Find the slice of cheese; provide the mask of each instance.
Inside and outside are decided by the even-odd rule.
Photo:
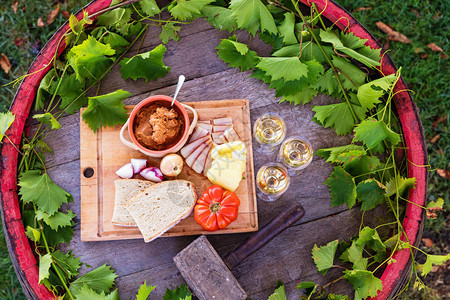
[[[246,148],[244,143],[240,141],[237,141],[216,146],[211,152],[212,163],[207,173],[208,179],[213,183],[221,186],[226,189],[234,192],[242,179],[242,175],[246,166]]]

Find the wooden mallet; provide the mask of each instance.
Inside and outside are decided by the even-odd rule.
[[[243,260],[264,246],[277,235],[295,223],[303,217],[305,213],[303,208],[299,203],[295,203],[282,213],[273,219],[258,231],[253,234],[244,242],[228,254],[222,260],[204,235],[199,237],[174,257],[174,261],[180,272],[197,297],[201,300],[212,299],[229,300],[235,300],[246,299],[247,295],[233,275],[230,270],[237,265]]]

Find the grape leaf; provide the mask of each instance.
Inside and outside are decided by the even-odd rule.
[[[363,121],[354,128],[355,136],[353,141],[360,141],[364,143],[369,149],[373,148],[384,140],[388,141],[393,145],[399,144],[400,140],[400,135],[388,128],[384,122],[370,118]]]
[[[347,33],[343,31],[340,32],[340,37],[341,41],[344,45],[346,47],[353,49],[360,54],[372,60],[376,61],[380,61],[381,49],[382,48],[374,49],[370,48],[370,46],[364,46],[368,39],[362,39],[356,36],[351,32]]]
[[[42,283],[43,280],[49,278],[50,272],[50,267],[52,263],[52,258],[50,253],[48,253],[44,255],[39,257],[39,283]]]
[[[386,247],[382,241],[377,231],[369,227],[364,227],[359,233],[357,240],[353,241],[353,245],[354,244],[362,251],[366,246],[371,249],[375,252],[374,259],[375,261],[380,262],[384,261],[386,254]],[[348,253],[347,251],[340,257],[346,256]]]
[[[317,79],[313,86],[315,88],[320,90],[321,92],[326,93],[329,95],[333,95],[334,92],[339,90],[339,87],[338,82],[332,69],[330,67],[323,75]]]
[[[164,64],[163,59],[166,49],[165,45],[159,45],[152,50],[147,52],[136,55],[131,58],[123,58],[119,63],[120,67],[121,65],[120,71],[122,78],[126,79],[130,78],[134,80],[140,78],[144,78],[148,83],[148,80],[155,80],[166,75],[171,68]]]
[[[51,229],[50,226],[44,223],[44,227],[43,232],[47,239],[47,243],[48,243],[50,247],[54,247],[59,244],[62,243],[68,243],[72,240],[73,234],[73,230],[72,226],[76,224],[73,221],[70,226],[67,226],[61,227],[56,231]]]
[[[80,271],[78,271],[81,266],[80,257],[76,258],[75,257],[72,253],[72,251],[67,252],[69,253],[64,253],[58,250],[51,253],[53,261],[54,261],[56,265],[57,265],[63,269],[65,274],[68,278],[72,278],[78,275]]]
[[[352,245],[346,250],[347,254],[348,261],[352,263],[353,263],[353,269],[366,270],[367,268],[368,263],[368,259],[363,257],[362,255],[363,251],[363,248],[357,247],[356,243],[352,243]]]
[[[354,50],[345,46],[340,39],[338,34],[334,31],[330,29],[326,30],[320,29],[320,37],[323,42],[327,42],[332,44],[335,49],[340,51],[357,60],[369,67],[373,68],[380,65],[380,63],[378,60],[374,60],[369,57],[365,56]]]
[[[112,292],[106,295],[104,291],[100,292],[102,293],[97,293],[88,286],[88,285],[85,284],[76,292],[75,297],[76,300],[83,300],[87,299],[92,300],[119,300],[119,296],[117,290],[116,288],[113,292]]]
[[[37,229],[34,228],[30,226],[27,226],[26,230],[26,234],[29,239],[35,242],[39,242],[41,234],[41,232]]]
[[[20,174],[18,184],[20,187],[19,193],[24,203],[28,203],[32,202],[36,204],[39,209],[51,215],[53,215],[63,203],[67,203],[71,196],[71,195],[53,182],[47,173],[43,173],[39,170],[30,170]]]
[[[128,115],[122,101],[132,94],[121,89],[104,95],[87,98],[89,102],[87,109],[82,114],[82,118],[95,133],[100,127],[113,126],[124,123],[128,120]]]
[[[48,98],[53,92],[54,87],[52,84],[57,77],[56,76],[55,70],[52,68],[42,79],[38,88],[35,101],[35,110],[39,110],[44,108],[44,106],[45,102]]]
[[[344,277],[352,284],[355,291],[355,295],[354,300],[366,299],[368,297],[375,297],[380,289],[380,292],[383,287],[382,282],[379,278],[375,277],[372,272],[365,270],[344,270]]]
[[[277,288],[268,298],[268,300],[287,300],[284,286],[283,284],[278,287]]]
[[[296,288],[299,289],[304,289],[305,291],[303,296],[310,298],[315,293],[317,288],[319,285],[311,281],[306,281],[308,282],[304,282],[298,283]]]
[[[161,11],[157,4],[155,0],[143,0],[139,2],[139,4],[142,10],[147,16],[151,17],[160,13]]]
[[[266,32],[268,31],[261,32],[261,30],[258,34],[259,38],[269,45],[272,46],[272,50],[275,51],[283,47],[282,36],[281,38],[278,34],[270,33]]]
[[[280,34],[283,38],[283,42],[285,45],[296,44],[298,43],[297,38],[294,32],[295,26],[295,17],[293,13],[288,12],[284,14],[284,19],[278,27],[278,30]]]
[[[86,273],[79,277],[71,283],[70,287],[70,291],[74,294],[78,294],[78,292],[85,284],[91,289],[97,293],[107,292],[111,289],[114,284],[115,279],[117,276],[113,270],[111,270],[111,267],[105,264],[93,270]]]
[[[170,39],[177,41],[179,40],[178,32],[181,30],[181,26],[177,26],[173,24],[175,23],[169,22],[162,26],[160,36],[159,34],[159,38],[163,44],[167,44]]]
[[[188,299],[190,300],[192,296],[186,284],[182,284],[174,290],[168,289],[167,287],[163,298],[163,300],[178,300],[182,299],[184,300]]]
[[[370,82],[360,86],[357,92],[357,96],[361,106],[367,110],[374,108],[376,104],[382,102],[378,99],[386,92],[390,89],[397,78],[395,74],[390,74],[392,75],[385,76],[381,78],[371,81]],[[372,88],[376,87],[377,89]]]
[[[266,72],[267,75],[271,76],[272,80],[281,79],[281,78],[287,81],[299,79],[301,77],[308,77],[308,65],[302,63],[298,57],[262,57],[260,61],[256,66],[258,68]]]
[[[338,240],[330,241],[327,245],[319,247],[315,244],[312,250],[312,257],[317,268],[319,272],[320,272],[324,275],[333,265],[333,263],[338,244]]]
[[[336,147],[321,149],[318,150],[315,154],[322,157],[326,159],[326,162],[333,163],[338,163],[342,162],[342,161],[338,159],[339,155],[351,151],[362,151],[365,149],[361,146],[350,144],[348,145],[340,146]]]
[[[339,77],[341,80],[344,88],[348,90],[357,90],[365,81],[366,73],[360,70],[360,69],[344,58],[336,56],[333,56],[332,63],[338,70]]]
[[[44,212],[40,210],[36,210],[36,217],[38,220],[42,220],[51,227],[51,229],[55,230],[57,231],[59,227],[70,226],[71,226],[72,222],[72,220],[76,215],[70,210],[67,211],[67,213],[62,212],[58,211],[52,215],[51,216],[47,213]]]
[[[122,36],[127,39],[129,39],[133,36],[135,36],[143,29],[142,22],[139,21],[135,23],[133,22],[132,22],[124,24],[121,26],[116,28],[115,30]]]
[[[397,193],[397,191],[399,196],[401,196],[402,195],[404,191],[408,190],[410,188],[414,188],[415,186],[416,179],[414,178],[406,178],[399,175],[397,175],[390,179],[388,183],[386,185],[386,196],[388,197],[393,195]]]
[[[377,205],[382,203],[384,199],[385,189],[377,180],[373,179],[368,179],[361,182],[357,185],[357,197],[362,203],[361,210],[366,211],[375,208]]]
[[[108,68],[112,63],[112,59],[106,56],[114,55],[115,51],[110,45],[101,43],[91,36],[87,36],[89,37],[79,45],[73,47],[68,54],[68,60],[75,72],[77,79],[82,82],[86,77],[90,80],[99,78]]]
[[[442,210],[443,208],[444,202],[443,198],[439,198],[435,201],[431,201],[427,204],[426,209],[437,210]]]
[[[0,113],[0,142],[2,141],[5,134],[9,127],[11,126],[15,119],[15,115],[13,115],[11,111],[7,111],[6,113]]]
[[[215,28],[221,30],[226,30],[231,33],[233,31],[237,29],[237,25],[235,17],[230,9],[223,7],[211,5],[208,5],[203,8],[202,13],[207,19],[210,24]]]
[[[231,0],[230,4],[230,8],[233,13],[235,17],[237,22],[238,28],[242,29],[246,29],[253,37],[256,33],[260,28],[262,32],[266,31],[269,33],[277,34],[278,32],[275,22],[271,14],[268,10],[266,6],[259,0]]]
[[[147,286],[145,281],[140,287],[136,296],[136,300],[147,300],[150,293],[157,287],[155,286]]]
[[[350,156],[351,153],[344,153],[339,156],[339,160],[344,161],[344,167],[345,171],[354,176],[359,176],[365,174],[366,178],[370,175],[368,173],[374,172],[380,165],[380,160],[375,156],[362,155],[354,156]],[[364,176],[358,177],[359,181],[360,180],[364,179]],[[344,156],[348,154],[349,156]]]
[[[168,9],[172,16],[182,21],[194,19],[201,16],[201,12],[204,7],[215,0],[177,0],[172,2],[172,4]]]
[[[51,129],[55,129],[56,130],[61,128],[61,125],[51,113],[47,112],[48,113],[41,114],[37,114],[33,115],[33,118],[36,119],[42,123],[51,125]]]
[[[131,20],[131,16],[132,12],[130,8],[124,8],[120,7],[113,10],[111,10],[102,14],[98,16],[96,24],[99,25],[112,26],[117,25],[121,25],[127,23]]]
[[[259,60],[259,58],[256,52],[249,50],[248,46],[245,44],[237,42],[236,36],[235,35],[227,39],[222,39],[220,43],[216,48],[218,50],[217,54],[221,59],[229,64],[229,66],[237,68],[240,67],[241,71],[245,71],[255,67]]]
[[[350,300],[350,298],[346,295],[332,294],[328,294],[326,300]]]
[[[305,88],[301,91],[295,94],[291,95],[284,95],[282,96],[282,100],[279,102],[287,102],[294,103],[294,105],[296,105],[301,104],[299,103],[305,104],[309,103],[316,95],[317,97],[318,91],[316,90],[308,87],[306,88]]]
[[[323,64],[327,62],[327,60],[320,48],[316,43],[308,41],[309,42],[303,42],[302,47],[298,44],[285,46],[275,51],[272,55],[276,57],[293,57],[291,56],[300,57],[303,61],[307,61],[315,59],[320,63]],[[333,49],[329,46],[321,46],[324,50],[328,57],[330,57],[334,54]],[[302,50],[301,55],[300,54],[300,49]]]
[[[120,35],[113,32],[108,31],[103,37],[103,41],[105,44],[109,44],[111,48],[115,50],[117,54],[120,54],[124,52],[129,45],[129,42],[124,38]]]
[[[343,135],[347,134],[351,132],[355,124],[355,122],[348,104],[344,102],[335,104],[318,106],[314,106],[312,110],[316,112],[313,119],[326,128],[331,127],[335,129],[338,135]],[[357,115],[364,114],[364,109],[357,105],[351,104],[353,109]]]
[[[356,190],[355,179],[340,166],[336,166],[331,174],[325,181],[324,184],[328,186],[330,191],[331,199],[331,207],[339,206],[345,204],[349,205],[350,210],[356,201]]]
[[[433,267],[433,265],[440,265],[450,259],[450,253],[446,255],[435,255],[427,254],[427,258],[425,263],[421,265],[418,266],[421,270],[421,275],[425,277],[426,276],[430,273]]]
[[[66,75],[62,77],[61,85],[57,92],[61,99],[60,109],[65,111],[67,113],[72,114],[77,111],[88,103],[88,99],[85,95],[81,95],[83,91],[85,86],[85,82],[77,80],[75,73],[70,75]]]

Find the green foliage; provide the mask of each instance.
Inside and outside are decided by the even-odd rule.
[[[171,69],[164,64],[163,59],[166,48],[164,45],[159,45],[152,50],[147,52],[136,55],[130,58],[125,58],[120,61],[119,64],[121,66],[120,71],[122,78],[126,79],[130,78],[134,80],[140,78],[144,78],[148,83],[148,80],[155,80],[161,77],[164,77],[169,71]]]
[[[282,283],[268,298],[268,300],[285,300],[287,299],[286,296],[284,285]]]
[[[179,38],[178,34],[181,29],[181,26],[177,26],[173,24],[175,23],[168,22],[161,28],[161,32],[159,36],[159,38],[163,44],[167,44],[169,41],[171,39],[178,42]]]
[[[103,95],[94,97],[89,97],[89,104],[86,110],[82,113],[82,117],[84,121],[88,124],[91,129],[95,132],[101,127],[112,126],[125,123],[128,118],[128,115],[122,101],[131,95],[130,93],[122,90],[117,90],[117,91]]]
[[[39,170],[31,170],[20,174],[18,184],[20,187],[19,194],[24,203],[33,203],[40,209],[50,215],[54,215],[62,203],[67,203],[71,199],[71,195],[58,186],[52,181],[47,173],[43,173]]]
[[[296,44],[298,43],[297,38],[295,34],[295,17],[293,13],[285,13],[284,15],[284,19],[278,27],[278,30],[283,39],[283,44],[287,45]]]
[[[201,16],[201,12],[204,7],[215,0],[177,0],[172,2],[168,9],[172,16],[182,21],[195,19]]]
[[[72,224],[72,220],[76,215],[70,210],[66,213],[59,211],[55,212],[54,214],[50,215],[47,213],[40,210],[36,210],[36,216],[37,220],[42,220],[54,230],[57,231],[59,227],[71,226]]]
[[[146,281],[140,286],[140,287],[136,296],[136,300],[144,300],[148,299],[148,298],[150,294],[156,287],[157,286],[147,286]]]
[[[139,4],[142,10],[147,16],[151,17],[160,13],[161,11],[157,4],[155,0],[143,0],[139,2]]]
[[[233,13],[230,9],[224,7],[218,6],[208,5],[203,8],[202,13],[207,19],[210,24],[215,28],[221,30],[226,30],[231,33],[233,31],[237,29],[237,25],[235,17]]]
[[[237,24],[239,29],[244,29],[248,32],[254,37],[256,33],[259,29],[262,32],[266,31],[269,33],[277,34],[278,32],[277,28],[274,21],[273,17],[264,4],[259,0],[231,0],[230,4],[230,8],[232,12],[236,19]]]
[[[74,281],[70,284],[70,290],[73,294],[77,294],[86,286],[93,291],[97,293],[108,293],[114,284],[115,279],[117,276],[114,271],[110,267],[105,264],[95,269],[90,271],[79,277]]]
[[[363,211],[372,209],[376,207],[377,205],[382,203],[384,199],[385,189],[377,180],[371,178],[359,183],[356,190],[358,200],[362,202],[361,209]]]
[[[5,134],[9,127],[11,126],[15,119],[15,116],[9,111],[5,113],[0,113],[0,142],[2,141]]]
[[[77,78],[82,83],[86,77],[88,79],[92,82],[99,78],[108,68],[114,60],[108,56],[115,55],[115,50],[108,44],[101,43],[91,36],[89,36],[84,42],[79,45],[75,46],[70,50],[68,55],[70,64],[74,70]]]
[[[281,79],[287,81],[299,79],[299,78],[308,76],[308,66],[300,61],[300,59],[296,57],[262,57],[260,62],[255,66],[263,71],[274,80]]]
[[[354,128],[355,134],[354,141],[360,141],[364,143],[369,149],[373,149],[380,143],[384,141],[390,142],[393,146],[397,144],[401,141],[400,135],[390,129],[383,121],[379,121],[374,119],[368,119],[363,121]]]
[[[415,178],[405,178],[399,175],[390,180],[386,185],[386,196],[390,196],[395,194],[402,195],[404,191],[405,191],[410,188],[414,188],[415,184]]]
[[[331,174],[324,183],[329,187],[331,196],[331,207],[347,204],[349,206],[350,210],[356,202],[356,187],[354,178],[348,173],[340,166],[336,166]]]
[[[47,112],[48,113],[41,114],[37,114],[33,115],[33,118],[36,119],[42,123],[51,125],[51,129],[60,129],[61,127],[61,125],[60,124],[52,114]]]
[[[75,295],[75,299],[78,300],[82,300],[86,299],[93,300],[119,300],[119,296],[117,290],[117,289],[112,292],[111,293],[106,295],[104,291],[103,290],[100,294],[91,289],[88,285],[84,284],[81,289],[77,291]]]
[[[393,85],[397,78],[396,74],[392,74],[369,82],[359,87],[357,93],[357,97],[363,108],[369,110],[375,107],[375,105],[382,102],[378,99],[381,97],[392,88],[392,84]]]
[[[52,257],[50,253],[47,253],[39,258],[39,283],[42,283],[43,280],[48,278],[50,274],[49,272],[51,264],[52,264]]]
[[[445,262],[450,259],[450,254],[444,255],[435,255],[427,254],[426,257],[426,262],[418,267],[421,269],[421,275],[425,277],[426,276],[431,272],[433,265],[441,265]]]
[[[248,46],[245,44],[237,42],[236,36],[235,35],[227,39],[222,39],[220,44],[216,47],[218,56],[224,61],[228,63],[230,67],[240,68],[242,72],[255,67],[259,60],[259,58],[256,52],[249,50]]]
[[[191,300],[192,296],[192,295],[189,290],[187,285],[183,284],[178,287],[177,286],[174,290],[166,288],[165,295],[164,293],[163,299],[166,300]]]
[[[302,299],[307,298],[305,299],[311,298],[314,293],[315,293],[317,288],[318,288],[318,284],[315,283],[311,281],[307,281],[309,282],[304,282],[298,283],[296,288],[299,289],[304,289],[305,291],[304,295],[303,295]]]
[[[326,128],[329,127],[335,128],[337,135],[344,135],[350,133],[354,127],[356,122],[352,114],[352,110],[359,114],[364,113],[363,109],[359,106],[350,103],[351,106],[344,102],[339,103],[327,105],[318,106],[314,106],[312,111],[316,112],[313,119]]]
[[[317,268],[320,273],[325,274],[333,265],[334,258],[338,245],[338,240],[335,240],[330,242],[327,245],[319,247],[315,244],[312,250],[312,257]]]
[[[381,280],[374,276],[372,272],[365,270],[344,270],[345,278],[352,284],[355,291],[355,300],[365,299],[369,297],[373,297],[377,295],[378,290],[382,290],[383,286]]]

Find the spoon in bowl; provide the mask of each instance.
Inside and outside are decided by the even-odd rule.
[[[171,105],[172,107],[178,94],[185,80],[185,76],[184,75],[180,75],[178,81],[177,85],[172,102],[171,101]]]

